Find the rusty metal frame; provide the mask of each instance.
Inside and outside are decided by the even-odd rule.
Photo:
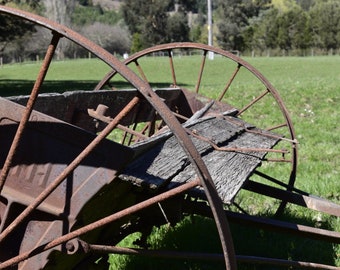
[[[131,82],[146,100],[153,106],[169,127],[177,138],[179,143],[187,154],[189,159],[194,167],[198,177],[205,191],[212,210],[218,231],[220,237],[226,268],[231,270],[236,269],[236,264],[235,253],[227,219],[223,213],[223,207],[215,189],[211,176],[201,157],[186,132],[176,118],[160,98],[154,93],[149,84],[141,79],[123,63],[107,51],[77,33],[66,27],[42,17],[28,12],[5,6],[0,6],[0,13],[15,16],[51,30],[57,38],[64,37],[78,44],[92,53],[124,77],[127,81]],[[6,232],[0,233],[0,241],[2,241],[14,227],[21,223],[41,202],[45,196],[52,192],[55,187],[64,180],[67,175],[72,170],[68,170],[55,179],[55,185],[51,186],[42,196],[27,207],[25,211],[7,227]],[[39,74],[42,74],[40,83],[39,79],[31,94],[30,99],[33,106],[35,100],[41,84],[48,69],[49,62],[52,57],[53,49],[47,51],[44,63]],[[16,149],[16,142],[14,142],[13,150],[8,156],[5,163],[6,167],[2,174],[0,183],[2,187],[5,183],[11,163],[11,158],[15,155]],[[22,120],[21,129],[17,131],[16,140],[20,141],[21,135],[29,118],[31,111],[31,105],[27,104],[27,116]],[[101,136],[96,138],[90,147],[85,150],[90,151],[105,137]],[[112,121],[104,131],[109,131],[120,122],[118,118],[117,121]],[[75,166],[85,157],[87,153],[84,149],[84,155],[74,160],[71,166]],[[5,262],[0,265],[3,268]]]

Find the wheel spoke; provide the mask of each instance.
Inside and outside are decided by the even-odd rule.
[[[49,67],[51,62],[58,43],[61,37],[58,33],[54,33],[50,44],[48,48],[43,62],[34,85],[30,96],[27,103],[25,111],[22,117],[17,130],[5,162],[1,171],[0,180],[0,195],[3,188],[10,169],[12,165],[13,159],[16,152],[24,131],[28,122],[41,86],[47,73]]]
[[[241,109],[239,111],[237,115],[240,116],[242,114],[251,107],[265,96],[270,93],[268,89],[265,91],[257,97],[252,100],[251,102],[246,105]]]
[[[226,86],[221,94],[218,99],[218,101],[221,101],[225,95],[228,90],[230,86],[234,80],[240,69],[242,65],[240,64],[238,64],[237,67],[233,73],[231,77],[226,85]]]
[[[173,54],[172,50],[168,50],[168,54],[170,67],[171,71],[172,79],[173,87],[176,87],[177,85],[176,75],[174,65],[173,58]]]
[[[136,64],[134,65],[136,66],[139,73],[144,81],[149,82],[144,72],[137,59],[134,61],[132,61]]]
[[[199,91],[200,86],[202,78],[203,72],[205,65],[207,52],[208,51],[204,50],[202,57],[200,68],[198,76],[197,85],[196,83],[195,93],[198,93]]]
[[[281,124],[267,128],[266,129],[267,131],[271,131],[285,127],[287,127],[287,123],[283,123]]]

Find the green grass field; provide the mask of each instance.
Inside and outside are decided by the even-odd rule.
[[[249,58],[245,59],[260,71],[279,92],[292,118],[299,143],[298,173],[295,187],[338,203],[340,203],[340,99],[340,56],[331,57],[283,58]],[[231,224],[237,253],[243,254],[293,259],[308,260],[340,266],[340,246],[273,233],[258,229],[253,229]],[[211,221],[197,217],[187,219],[173,228],[163,227],[154,231],[149,240],[151,246],[159,248],[199,250],[215,252],[219,250],[218,237]],[[110,68],[94,59],[84,59],[61,62],[53,62],[43,86],[42,92],[62,92],[76,89],[91,90]],[[29,94],[40,66],[36,63],[7,64],[0,68],[0,96]],[[130,258],[115,255],[110,257],[112,269],[179,269],[216,269],[223,268],[222,264],[178,262],[156,260],[157,262],[143,258]],[[332,229],[340,232],[340,219],[290,205],[284,214],[285,219]],[[217,58],[207,64],[201,91],[205,94],[216,97],[217,90],[224,86],[218,80],[225,75],[227,67]],[[159,58],[147,58],[142,63],[146,75],[153,74],[151,82],[154,87],[162,87],[171,82],[169,75],[168,60]],[[231,100],[232,104],[251,98],[252,93],[259,85],[246,73],[241,73],[230,88],[235,94]],[[184,57],[175,59],[177,70],[177,81],[189,88],[193,87],[197,77],[197,63]],[[251,206],[258,215],[271,215],[269,209],[273,205],[248,193],[240,194],[242,201],[250,200]],[[274,113],[266,106],[261,106],[259,110],[250,115],[250,121],[262,115]],[[275,267],[269,267],[241,264],[239,269],[282,269]],[[119,78],[117,84],[123,87],[132,87]],[[130,245],[136,236],[132,236],[123,243]],[[198,243],[205,243],[203,247]]]

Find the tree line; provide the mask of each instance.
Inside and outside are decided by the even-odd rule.
[[[340,1],[336,0],[212,0],[214,45],[227,50],[238,51],[243,54],[270,55],[289,55],[332,54],[338,53],[340,46]],[[188,41],[206,43],[208,39],[207,20],[207,0],[154,0],[150,1],[136,0],[130,0],[112,1],[120,7],[112,9],[102,6],[98,0],[95,5],[92,0],[64,1],[66,5],[64,16],[70,27],[92,40],[111,52],[117,54],[132,53],[157,44],[172,42],[183,42]],[[45,52],[47,34],[42,29],[34,28],[26,23],[19,23],[14,19],[0,15],[0,54],[7,62],[24,60],[37,58]],[[46,16],[48,7],[54,0],[0,0],[0,4],[9,4]],[[86,57],[88,53],[73,44],[66,43],[61,46],[60,57]]]

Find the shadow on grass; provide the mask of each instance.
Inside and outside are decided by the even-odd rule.
[[[320,241],[284,233],[278,233],[248,226],[231,223],[231,227],[236,254],[243,255],[303,261],[334,265],[336,255],[332,244]],[[153,248],[168,250],[181,250],[214,253],[221,253],[219,240],[213,220],[206,218],[196,216],[193,218],[186,218],[178,225],[173,228],[155,230],[149,238],[149,242]],[[113,255],[110,260],[114,262],[110,269],[200,269],[225,269],[223,262],[200,261],[186,260],[153,259],[145,257]],[[282,267],[274,265],[269,265],[246,263],[238,262],[238,270],[257,270],[292,269],[288,267]],[[311,222],[304,220],[298,220],[294,217],[285,216],[285,220],[291,220],[294,222],[307,224]],[[327,228],[328,224],[322,224]]]
[[[41,88],[39,93],[62,93],[67,91],[82,90],[93,90],[98,83],[98,81],[90,80],[45,80]],[[31,92],[35,81],[31,80],[0,80],[0,96],[5,97],[12,96],[25,95],[29,95]],[[130,89],[134,87],[129,82],[125,81],[116,81],[112,87],[119,89]],[[150,83],[152,87],[157,88],[164,88],[169,87],[169,83]],[[105,88],[110,90],[110,87]]]

